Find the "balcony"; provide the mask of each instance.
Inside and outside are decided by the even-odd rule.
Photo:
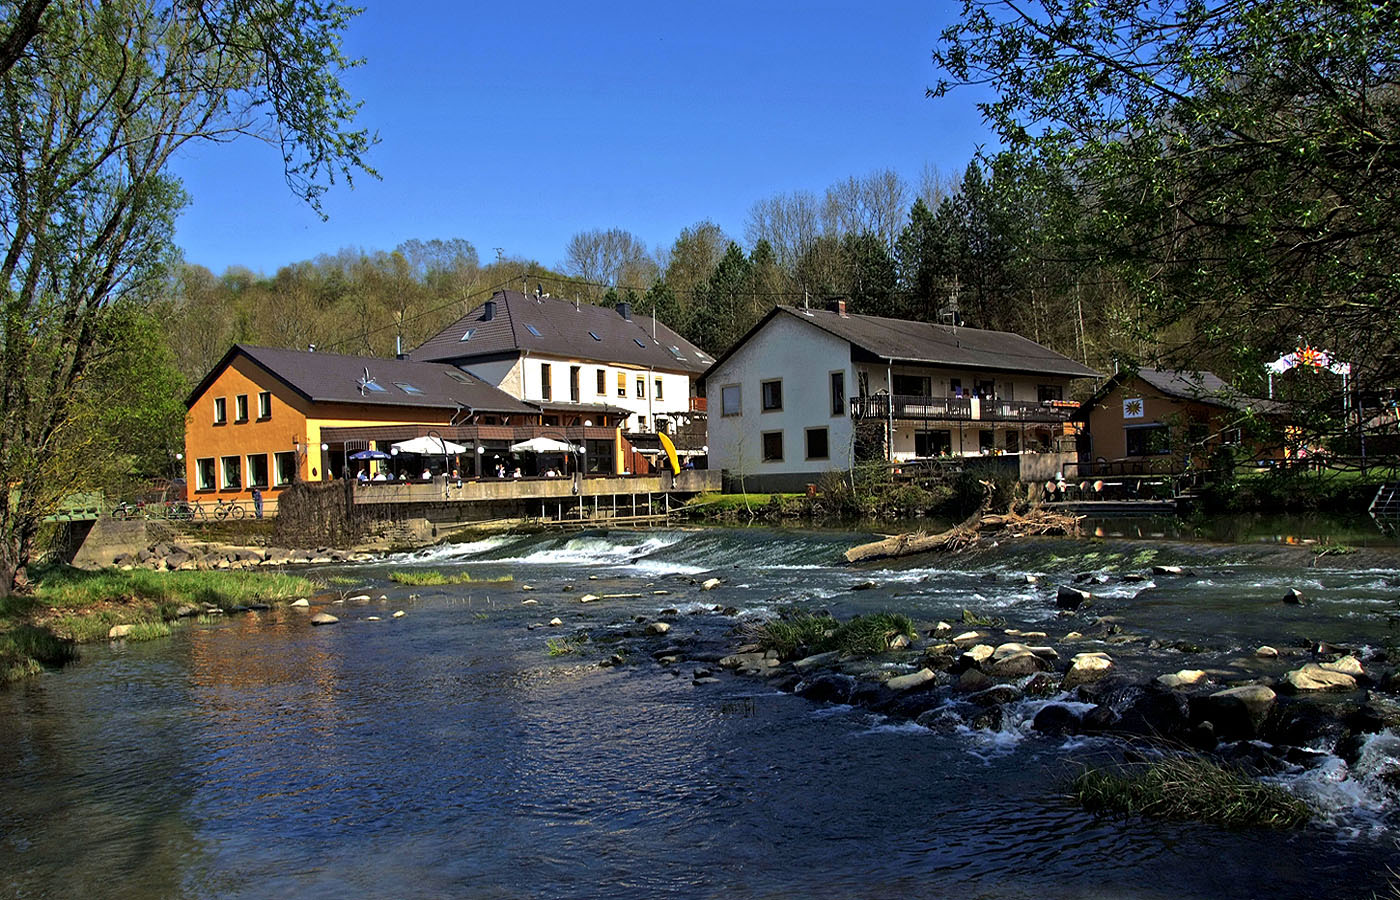
[[[1063,423],[1070,418],[1071,409],[1054,401],[1018,401],[998,399],[983,400],[968,398],[942,398],[908,395],[877,394],[851,398],[851,414],[856,420],[893,418],[897,421],[943,421],[962,422],[969,421],[1023,423]]]

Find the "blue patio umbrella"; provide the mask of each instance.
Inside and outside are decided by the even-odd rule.
[[[366,449],[350,455],[348,459],[355,460],[386,460],[391,458],[390,454],[378,450]]]

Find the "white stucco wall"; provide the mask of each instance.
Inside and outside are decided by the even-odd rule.
[[[468,367],[473,374],[522,400],[539,402],[544,400],[541,365],[551,366],[551,404],[565,406],[571,402],[570,367],[579,366],[580,404],[603,404],[628,410],[629,414],[624,430],[653,430],[658,415],[674,421],[678,416],[689,413],[692,377],[687,374],[627,367],[600,361],[538,356],[528,356],[498,362],[474,363]],[[617,390],[618,372],[626,375],[626,396],[619,396]],[[604,393],[597,392],[597,370],[604,370]],[[645,379],[644,397],[637,397],[636,380],[639,376]],[[655,381],[662,379],[662,398],[655,397]],[[645,418],[646,429],[639,428],[640,418]]]
[[[732,477],[805,474],[850,469],[853,429],[848,399],[856,393],[855,376],[848,343],[789,315],[778,315],[705,378],[708,416],[709,468],[727,470]],[[809,461],[806,457],[806,428],[827,427],[829,459]],[[783,409],[763,413],[760,382],[781,378]],[[775,431],[783,433],[783,460],[768,462],[762,460],[762,434]],[[846,400],[839,415],[831,415],[830,372],[844,372]],[[723,387],[738,384],[741,396],[741,414],[733,416],[723,416]]]

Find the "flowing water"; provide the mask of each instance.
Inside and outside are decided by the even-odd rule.
[[[1082,572],[1144,572],[1154,563],[1191,565],[1194,576],[1103,585],[1095,614],[1117,616],[1126,629],[1201,646],[1193,655],[1112,648],[1125,669],[1142,674],[1230,664],[1264,641],[1281,647],[1321,639],[1380,648],[1390,637],[1400,569],[1393,547],[1334,557],[1262,544],[1214,544],[1132,537],[1027,542],[951,559],[928,557],[860,570],[836,566],[842,550],[869,535],[806,531],[710,529],[497,538],[312,573],[362,585],[376,600],[331,606],[341,624],[313,629],[302,610],[276,610],[181,628],[167,641],[86,648],[80,663],[0,692],[0,897],[690,897],[1361,898],[1386,889],[1386,866],[1400,866],[1400,825],[1388,798],[1400,742],[1388,732],[1371,739],[1354,770],[1333,758],[1279,778],[1319,806],[1319,820],[1288,833],[1093,817],[1065,800],[1065,783],[1078,763],[1117,752],[1111,739],[1041,737],[1028,728],[1036,703],[1028,700],[995,731],[920,728],[849,707],[825,706],[726,674],[718,684],[692,685],[691,663],[665,668],[640,651],[625,666],[599,667],[607,649],[550,657],[545,641],[585,630],[617,633],[664,614],[675,636],[719,640],[736,622],[712,607],[733,606],[743,622],[788,604],[845,615],[883,609],[904,610],[924,625],[972,610],[1059,637],[1078,621],[1057,618],[1052,585]],[[515,577],[513,582],[406,588],[387,579],[400,566]],[[1282,591],[1297,586],[1315,601],[1303,608],[1278,603]],[[638,595],[580,603],[581,593]],[[725,582],[707,593],[696,582],[714,575]],[[559,615],[563,628],[528,628]]]

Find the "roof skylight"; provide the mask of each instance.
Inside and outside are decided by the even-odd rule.
[[[537,337],[541,336],[541,334],[535,326],[530,324],[526,324],[525,326],[528,331],[533,335]]]
[[[646,344],[640,339],[634,337],[634,341],[640,348],[646,349]]]
[[[685,358],[681,352],[679,346],[672,345],[669,349],[673,356],[678,360],[684,360]]]
[[[446,372],[447,376],[455,380],[464,384],[470,384],[473,382],[466,374],[456,370],[450,370]]]
[[[360,382],[360,386],[365,390],[373,392],[387,392],[387,389],[380,385],[371,378],[369,379],[362,379]]]
[[[409,394],[421,394],[425,393],[421,389],[410,383],[400,382],[394,382],[396,387]]]
[[[463,335],[460,339],[460,342],[465,342],[470,340],[475,333],[477,329],[468,329]]]
[[[601,341],[602,339],[596,332],[590,331],[587,333],[596,341]]]

